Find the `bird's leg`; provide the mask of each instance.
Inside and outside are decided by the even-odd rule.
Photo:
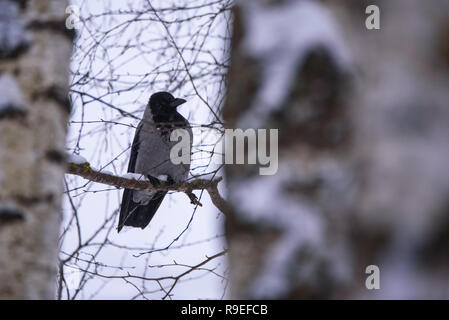
[[[166,181],[168,185],[173,185],[175,182],[170,175],[167,175],[167,181]]]
[[[149,180],[152,186],[156,187],[160,185],[161,183],[162,182],[158,179],[150,175],[147,175],[147,177]]]
[[[167,181],[165,182],[158,179],[150,175],[147,175],[147,177],[152,185],[155,187],[157,187],[161,185],[162,184],[171,185],[175,184],[175,182],[168,174],[167,179]],[[200,201],[199,201],[197,197],[192,191],[193,190],[186,190],[184,193],[188,196],[191,202],[191,204],[197,205],[202,207],[202,205]]]
[[[201,207],[202,207],[202,205],[200,201],[199,201],[197,197],[192,191],[193,190],[186,190],[185,192],[186,194],[189,198],[191,202],[191,204],[197,205]]]

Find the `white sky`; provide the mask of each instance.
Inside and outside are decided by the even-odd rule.
[[[153,249],[164,248],[185,229],[192,216],[194,207],[185,194],[171,194],[166,197],[156,215],[146,229],[124,228],[120,234],[115,231],[118,215],[111,222],[114,226],[107,237],[109,241],[119,246],[133,247],[137,250],[105,246],[95,261],[109,267],[99,268],[102,275],[122,275],[128,273],[139,276],[146,270],[146,277],[156,277],[166,275],[175,275],[188,269],[181,266],[167,266],[160,268],[145,268],[149,265],[172,264],[174,260],[179,264],[194,265],[224,249],[222,214],[212,205],[206,191],[201,198],[203,206],[196,211],[189,228],[170,250],[139,256],[133,255]],[[95,76],[97,80],[90,79],[85,85],[74,87],[96,97],[105,95],[103,100],[128,112],[141,111],[135,114],[140,117],[150,95],[161,90],[169,90],[173,83],[167,75],[156,76],[163,81],[150,85],[145,83],[149,78],[144,75],[163,62],[158,54],[146,47],[154,37],[166,36],[163,26],[154,22],[142,21],[131,24],[127,31],[118,32],[116,36],[104,40],[104,45],[96,47],[95,59],[85,59],[91,43],[83,37],[91,37],[85,29],[81,29],[82,34],[80,42],[82,52],[75,52],[71,71],[84,73],[89,68],[89,76]],[[128,148],[134,134],[134,128],[125,125],[97,123],[102,120],[115,121],[120,114],[96,100],[86,105],[83,112],[79,98],[75,98],[68,139],[68,153],[73,152],[81,129],[82,137],[79,142],[80,152],[95,168],[102,169],[118,174],[125,174],[130,152]],[[81,187],[71,193],[78,210],[81,237],[84,241],[93,235],[99,227],[120,205],[122,190],[113,190],[108,186],[92,183],[75,176],[66,176],[70,189]],[[187,276],[188,281],[178,283],[173,293],[173,299],[199,299],[221,298],[226,284],[220,277],[208,271],[196,271]],[[116,299],[129,299],[138,293],[137,288],[121,279],[105,279],[97,278],[89,281],[83,293],[77,298]],[[178,109],[186,117],[192,123],[201,124],[210,122],[211,116],[207,106],[193,94],[192,86],[187,82],[171,93],[189,101]],[[97,2],[72,1],[82,6],[82,17],[104,10],[103,4],[109,10],[129,9],[129,5],[123,1]],[[63,252],[71,253],[78,245],[78,230],[73,223],[63,243]],[[155,281],[133,280],[134,285],[141,289],[145,283],[147,291],[156,290],[154,294],[147,294],[146,298],[159,299],[164,295]],[[89,32],[93,33],[110,28],[130,17],[117,16],[115,20],[94,20],[97,29],[91,27]],[[200,80],[195,84],[200,93],[208,99],[217,95],[217,85],[213,82],[205,83]],[[204,267],[217,267],[216,272],[221,276],[226,268],[226,257],[220,257]],[[81,260],[87,259],[98,250],[97,245],[82,249]],[[73,214],[68,200],[64,201],[64,222],[65,226]],[[143,47],[126,50],[109,46],[125,44],[141,43]],[[215,40],[204,42],[204,47],[210,46],[210,50],[226,45]],[[138,121],[129,117],[117,120],[122,124],[136,125]],[[106,235],[107,229],[97,235],[94,242],[101,242]],[[192,167],[207,163],[196,155]],[[217,23],[217,32],[224,32],[223,24]],[[198,173],[211,171],[214,167],[194,171]],[[195,27],[185,22],[181,27],[187,29]],[[167,61],[168,68],[172,67],[173,61]],[[183,3],[194,5],[198,0]],[[75,122],[85,120],[84,126]],[[113,266],[124,267],[121,271]],[[142,29],[144,23],[150,26]],[[178,5],[182,1],[173,1]],[[155,7],[159,2],[153,1]],[[186,59],[190,58],[186,52]]]

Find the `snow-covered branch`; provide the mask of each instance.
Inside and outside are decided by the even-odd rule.
[[[222,179],[222,177],[218,177],[211,179],[198,179],[188,182],[170,184],[158,179],[160,183],[156,186],[152,185],[148,179],[142,176],[140,179],[129,174],[122,176],[117,176],[107,172],[102,172],[92,168],[88,162],[79,163],[79,161],[71,162],[69,161],[67,172],[69,174],[77,175],[93,182],[109,185],[118,188],[124,188],[136,190],[144,190],[173,191],[184,192],[189,198],[192,204],[203,206],[192,192],[194,190],[206,190],[209,194],[211,199],[214,204],[222,213],[226,215],[229,209],[227,203],[221,196],[218,190],[218,184]]]

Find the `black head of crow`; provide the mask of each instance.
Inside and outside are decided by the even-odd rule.
[[[149,102],[149,106],[154,117],[158,118],[159,117],[169,117],[172,115],[177,113],[176,108],[180,105],[186,102],[186,100],[178,98],[174,98],[170,93],[166,92],[160,92],[153,94],[150,98]]]
[[[167,183],[181,182],[187,179],[191,164],[173,164],[170,159],[170,149],[178,142],[170,140],[170,134],[173,130],[181,128],[189,131],[191,149],[192,133],[189,123],[175,108],[187,101],[176,97],[167,92],[159,92],[152,95],[146,108],[143,118],[137,127],[131,149],[131,155],[127,172],[138,173],[149,179],[153,185],[158,185],[160,176],[166,177]],[[118,232],[125,226],[145,228],[150,222],[160,205],[167,192],[162,191],[136,190],[124,189],[118,227]]]

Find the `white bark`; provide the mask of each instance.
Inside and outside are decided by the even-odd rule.
[[[256,1],[240,1],[236,8],[228,96],[224,111],[225,122],[233,127],[279,128],[279,171],[275,176],[259,177],[253,166],[227,166],[226,173],[233,214],[227,215],[227,231],[230,256],[232,297],[240,298],[447,298],[449,268],[448,213],[449,176],[447,168],[449,132],[449,93],[448,6],[443,0],[431,4],[420,1],[376,1],[368,3],[355,1]],[[380,30],[367,30],[365,9],[370,3],[380,6]],[[377,265],[380,271],[380,290],[367,290],[365,269],[370,265]]]
[[[70,33],[64,27],[66,1],[1,1],[0,10],[10,14],[0,16],[0,91],[2,96],[0,110],[0,299],[50,299],[55,297],[59,225],[60,221],[61,199],[63,188],[62,180],[65,169],[64,155],[66,126],[69,110],[69,104],[67,99],[70,55],[72,46]]]

